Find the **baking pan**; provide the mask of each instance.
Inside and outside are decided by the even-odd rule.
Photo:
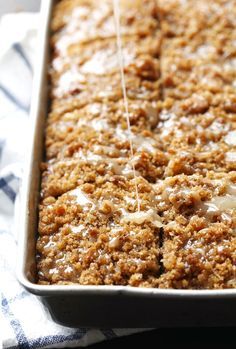
[[[54,0],[42,0],[38,48],[38,61],[36,67],[31,114],[32,136],[28,151],[28,160],[21,192],[21,219],[19,229],[19,250],[17,275],[20,282],[29,292],[39,296],[48,308],[54,320],[63,325],[74,327],[78,326],[95,327],[135,327],[210,326],[225,326],[236,325],[236,289],[220,290],[177,290],[145,288],[137,288],[126,286],[91,286],[69,285],[36,285],[35,280],[35,246],[37,234],[38,214],[38,204],[40,184],[40,164],[43,154],[43,141],[44,127],[48,106],[48,76],[49,38],[50,32],[49,27]]]

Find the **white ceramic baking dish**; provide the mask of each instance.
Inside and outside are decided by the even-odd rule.
[[[109,286],[55,285],[47,286],[35,284],[35,245],[37,236],[38,214],[38,204],[40,184],[40,165],[43,155],[43,138],[45,121],[48,109],[48,69],[50,22],[54,0],[42,0],[39,36],[38,43],[38,61],[35,67],[35,80],[33,92],[31,115],[32,127],[32,137],[28,151],[29,158],[21,193],[21,220],[19,228],[19,239],[18,278],[22,285],[30,292],[41,297],[42,301],[46,304],[52,316],[56,322],[69,326],[108,327],[131,327],[202,326],[223,326],[236,325],[236,289],[220,290],[179,290],[135,288],[126,286]]]

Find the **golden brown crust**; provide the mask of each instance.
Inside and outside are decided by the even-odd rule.
[[[112,1],[108,0],[99,3],[93,0],[62,0],[55,6],[52,24],[52,62],[50,70],[52,86],[51,93],[52,101],[46,129],[46,158],[42,166],[42,184],[39,211],[39,236],[37,244],[38,277],[41,284],[123,285],[166,288],[199,289],[236,288],[236,114],[235,81],[236,33],[235,29],[236,5],[233,0],[187,0],[121,1],[121,21],[125,69],[134,155],[134,159],[130,160],[130,149],[120,81],[113,17]],[[138,214],[131,160],[135,164],[141,208]]]

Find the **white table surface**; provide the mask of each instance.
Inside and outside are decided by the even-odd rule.
[[[38,11],[40,7],[40,0],[0,0],[0,16],[6,13],[12,12],[25,11]]]

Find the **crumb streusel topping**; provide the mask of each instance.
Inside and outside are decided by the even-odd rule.
[[[200,289],[236,288],[236,47],[236,4],[234,0],[121,0],[121,26],[124,56],[124,62],[134,155],[131,159],[118,62],[112,1],[78,0],[60,0],[53,11],[51,44],[52,56],[50,69],[51,83],[51,107],[47,121],[45,146],[46,157],[42,167],[41,198],[39,208],[39,235],[37,244],[38,283],[43,284],[120,285],[167,288]],[[138,213],[131,160],[135,164],[141,208]]]

